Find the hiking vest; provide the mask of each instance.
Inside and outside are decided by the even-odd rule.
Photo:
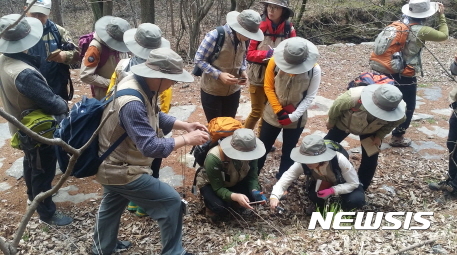
[[[274,89],[275,87],[275,93],[279,101],[282,106],[286,106],[292,103],[296,109],[299,103],[304,99],[312,78],[311,72],[313,72],[314,68],[310,70],[310,71],[292,76],[286,73],[279,71],[274,80],[275,80]],[[265,109],[263,113],[263,119],[268,123],[273,126],[280,128],[291,129],[304,127],[306,123],[307,119],[307,109],[301,118],[295,122],[293,122],[287,126],[283,126],[279,124],[277,115],[274,112],[269,102],[266,103]]]
[[[421,58],[421,49],[423,48],[424,44],[417,37],[420,30],[422,29],[423,25],[413,25],[412,27],[411,25],[411,30],[408,36],[406,44],[403,50],[402,49],[403,57],[404,62],[405,61],[406,65],[410,65],[414,68],[415,72],[416,75],[422,71]]]
[[[18,91],[15,82],[16,79],[21,72],[26,69],[32,69],[36,71],[40,76],[42,76],[40,72],[34,67],[22,61],[8,57],[4,55],[0,55],[0,66],[5,67],[0,69],[0,78],[1,100],[5,109],[5,111],[15,117],[16,119],[21,120],[21,114],[24,110],[33,109],[38,109],[38,106],[31,100]],[[11,135],[14,135],[18,130],[12,123],[8,122],[9,130]],[[45,79],[43,76],[43,80]]]
[[[250,85],[259,86],[264,86],[264,79],[267,63],[250,63],[247,72]],[[284,36],[284,31],[283,30],[279,35],[276,39],[277,40],[273,40],[273,36],[265,36],[265,39],[261,42],[259,44],[257,48],[257,50],[267,50],[271,49],[267,46],[269,46],[272,48],[276,48],[280,42],[281,42],[287,38],[283,37],[280,36]]]
[[[222,47],[219,53],[218,57],[211,65],[222,72],[226,72],[238,77],[240,76],[240,71],[246,52],[246,44],[243,42],[239,42],[236,52],[234,44],[230,35],[225,30],[225,39]],[[204,72],[202,75],[201,83],[201,88],[204,92],[214,96],[228,96],[240,90],[240,85],[227,85],[223,83],[220,79],[215,79],[209,74]]]
[[[107,158],[100,166],[96,177],[98,182],[105,185],[123,185],[131,182],[137,179],[143,174],[152,174],[150,166],[154,158],[145,157],[137,148],[130,137],[127,137]],[[104,111],[102,119],[107,115],[113,103],[114,103],[115,112],[109,117],[107,121],[101,129],[99,134],[99,155],[106,151],[126,130],[121,127],[119,117],[120,110],[125,104],[136,100],[142,102],[136,96],[123,96],[117,98],[107,105]],[[118,84],[118,90],[130,88],[137,90],[142,94],[144,99],[149,122],[154,129],[158,132],[158,114],[145,93],[132,75],[125,78]]]
[[[329,160],[328,162],[323,170],[310,169],[312,178],[316,180],[320,180],[325,181],[330,183],[334,186],[339,184],[336,179],[335,175],[332,169],[332,165]]]
[[[241,164],[237,169],[234,164],[234,160],[230,159],[227,156],[226,159],[228,160],[228,164],[226,164],[222,161],[220,153],[219,146],[214,146],[208,153],[208,155],[211,154],[215,156],[222,162],[221,165],[222,169],[218,170],[220,171],[221,179],[224,180],[224,187],[232,187],[244,179],[248,174],[250,170],[250,165],[248,164],[252,161],[240,161],[236,160],[236,164]],[[199,189],[206,185],[210,183],[206,171],[206,169],[202,169],[197,176],[197,182],[196,184]],[[230,176],[230,180],[228,182],[225,176]],[[218,171],[212,169],[210,171]]]
[[[356,135],[373,134],[384,126],[390,123],[389,122],[375,117],[375,121],[368,122],[369,113],[361,104],[359,109],[351,109],[344,112],[340,118],[336,123],[337,128],[346,132]],[[351,98],[354,108],[357,104],[361,97],[361,93],[364,87],[364,86],[360,87],[350,88]]]

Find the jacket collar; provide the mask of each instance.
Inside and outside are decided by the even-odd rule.
[[[29,55],[23,52],[18,52],[20,53],[4,53],[5,56],[18,60],[25,62],[25,63],[34,67],[37,69],[41,68],[40,67],[41,60],[40,56]]]
[[[148,97],[149,100],[151,100],[154,96],[156,93],[155,91],[151,91],[149,88],[149,87],[146,82],[144,77],[139,76],[135,74],[134,75],[134,79],[139,83],[141,87]]]

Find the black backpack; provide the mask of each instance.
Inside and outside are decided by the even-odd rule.
[[[332,170],[336,178],[337,184],[341,184],[346,182],[342,175],[341,170],[340,166],[339,168],[338,158],[335,156],[334,158],[330,160],[331,166],[332,166]],[[336,142],[331,140],[325,139],[324,141],[325,143],[327,148],[341,153],[348,159],[349,159],[349,155],[347,151],[344,149],[342,145]],[[302,164],[302,167],[304,171],[304,175],[311,176],[312,172],[311,171],[307,166],[306,164]]]
[[[207,62],[211,64],[213,62],[218,58],[220,51],[222,48],[225,38],[225,31],[223,27],[224,26],[218,26],[216,29],[218,33],[217,40],[216,38],[216,43],[215,47],[213,51],[209,56]],[[201,76],[203,73],[202,69],[196,65],[195,64],[194,70],[193,68],[192,74],[196,76]]]

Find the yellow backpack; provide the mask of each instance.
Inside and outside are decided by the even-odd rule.
[[[41,109],[35,110],[27,110],[22,113],[23,117],[20,122],[33,131],[42,136],[46,138],[53,138],[54,131],[56,130],[57,122],[52,115],[44,113]],[[31,139],[21,131],[19,129],[13,136],[10,143],[13,148],[19,149],[23,149],[36,147],[41,145],[39,143]]]
[[[212,142],[215,142],[222,138],[232,135],[234,131],[240,128],[244,128],[241,122],[231,117],[218,117],[211,120],[208,125],[208,129],[211,139]]]

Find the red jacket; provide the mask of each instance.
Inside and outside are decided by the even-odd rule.
[[[257,48],[260,42],[254,40],[250,40],[250,42],[248,50],[246,60],[252,62],[263,63],[263,61],[267,56],[268,50],[257,50]],[[273,30],[272,25],[272,23],[270,19],[266,17],[260,24],[259,30],[260,29],[265,35],[265,33],[270,34],[279,34],[283,32],[284,30],[285,25],[285,21],[281,23],[277,26],[276,30]],[[290,33],[289,37],[294,37],[296,36],[296,32],[294,28],[293,27],[292,23],[290,23],[291,28],[290,29]],[[273,41],[277,39],[273,36],[271,36]]]

